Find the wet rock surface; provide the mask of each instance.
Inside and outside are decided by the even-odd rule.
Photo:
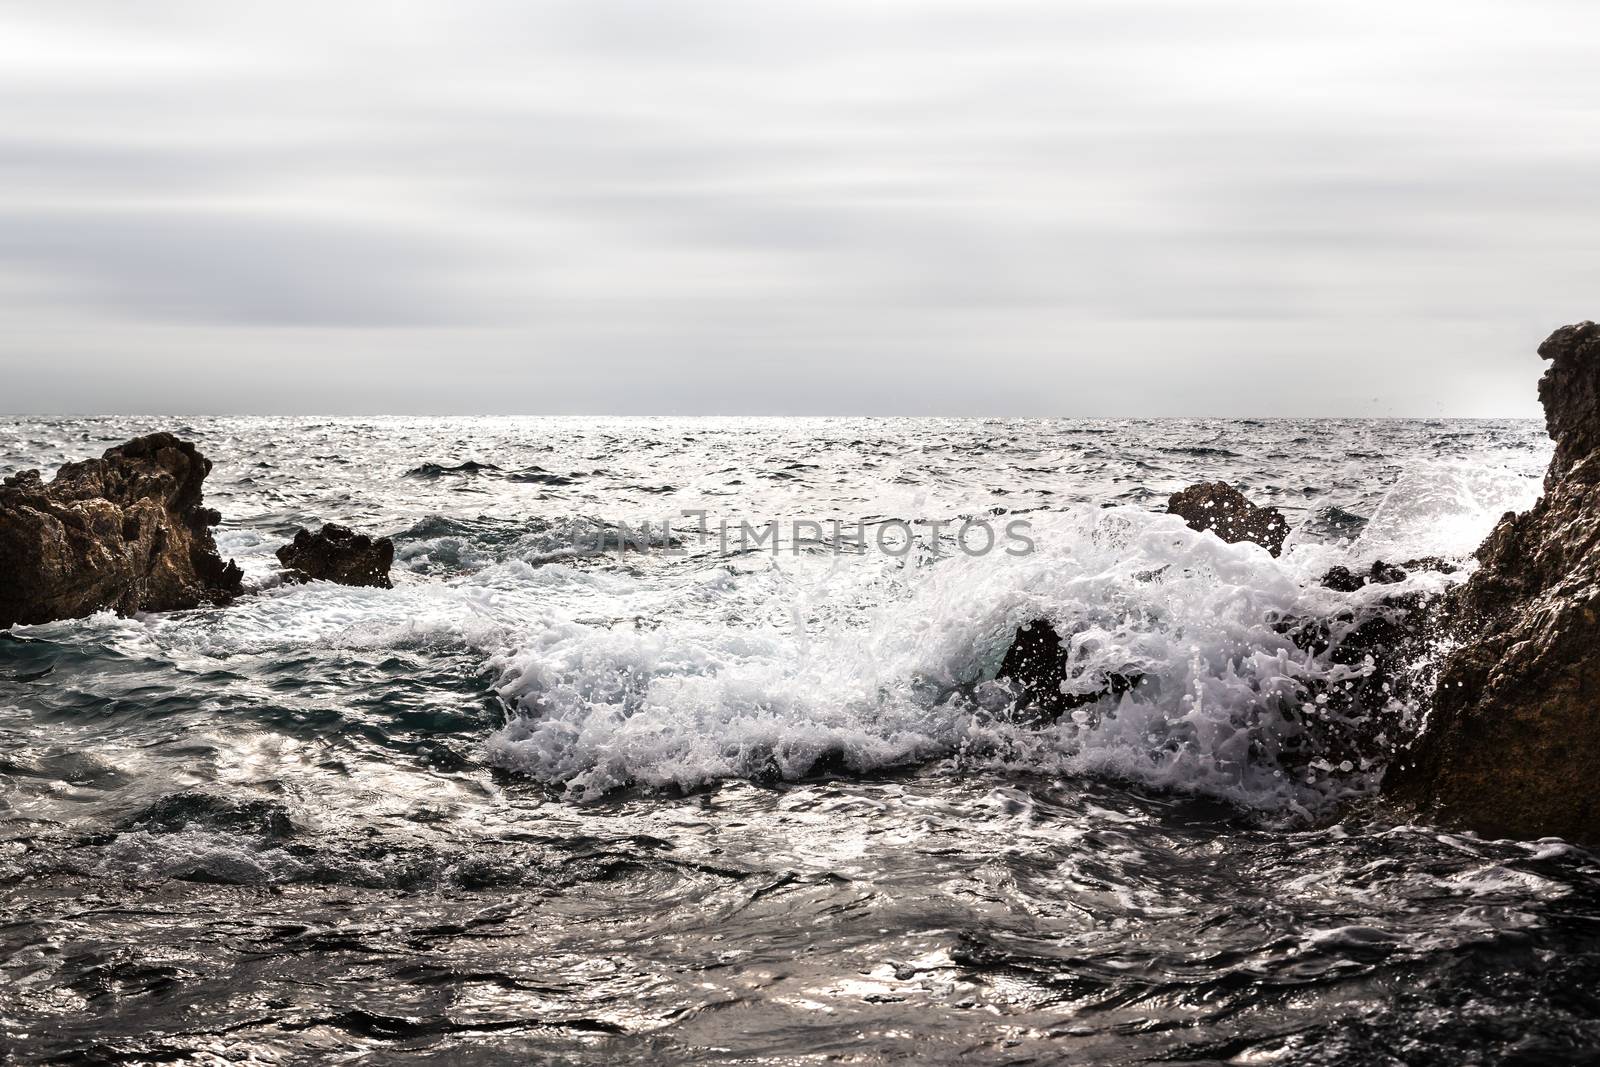
[[[1410,709],[1426,699],[1435,682],[1435,669],[1428,653],[1438,640],[1439,596],[1420,592],[1382,596],[1325,618],[1285,620],[1285,631],[1296,645],[1345,670],[1308,685],[1299,702],[1284,707],[1284,716],[1300,726],[1300,733],[1288,732],[1280,759],[1289,767],[1312,766],[1319,762],[1365,770],[1388,762],[1413,726]],[[1384,577],[1371,579],[1372,584],[1397,584],[1405,577],[1392,577],[1390,565],[1379,563],[1372,570]]]
[[[1202,532],[1211,531],[1228,543],[1253,542],[1266,548],[1276,558],[1281,552],[1284,539],[1290,529],[1287,520],[1277,508],[1258,507],[1236,489],[1224,482],[1211,482],[1192,485],[1169,497],[1168,512],[1182,518],[1191,529]]]
[[[375,538],[329,522],[314,534],[304,528],[297,531],[293,541],[277,550],[276,555],[287,571],[286,578],[295,582],[322,580],[353,586],[392,587],[389,573],[394,557],[394,541],[385,537]]]
[[[1107,696],[1118,696],[1137,685],[1140,679],[1137,674],[1112,672],[1100,677],[1086,677],[1074,672],[1069,649],[1050,621],[1039,619],[1018,630],[996,677],[1008,682],[1016,696],[1016,709],[1052,719],[1068,711],[1093,703]]]
[[[1365,572],[1356,572],[1343,565],[1337,565],[1329,569],[1321,579],[1320,584],[1329,589],[1340,592],[1354,592],[1370,584],[1395,584],[1405,581],[1411,571],[1431,570],[1450,574],[1456,569],[1442,560],[1430,559],[1410,560],[1403,565],[1390,564],[1381,560],[1373,562]]]
[[[1600,771],[1600,326],[1587,322],[1557,330],[1538,350],[1550,364],[1538,387],[1556,449],[1539,502],[1527,513],[1507,513],[1476,554],[1482,568],[1446,599],[1441,619],[1456,646],[1442,662],[1429,727],[1388,777],[1389,794],[1417,806],[1425,815],[1495,836],[1536,837],[1552,835],[1590,844],[1600,842],[1600,795],[1594,787]]]
[[[406,477],[429,478],[436,478],[449,475],[473,475],[486,471],[499,472],[501,468],[493,464],[469,460],[455,465],[448,465],[430,462],[425,463],[406,472]]]
[[[139,611],[163,611],[224,603],[241,593],[241,571],[219,557],[211,530],[221,515],[203,505],[203,483],[212,465],[192,444],[167,433],[155,433],[107,450],[101,458],[64,464],[47,484],[36,470],[24,470],[0,482],[0,627],[82,617],[107,609],[126,616]]]

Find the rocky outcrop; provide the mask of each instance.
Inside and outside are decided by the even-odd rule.
[[[330,522],[314,534],[303,528],[298,530],[292,542],[279,548],[275,554],[287,571],[286,578],[291,581],[323,580],[345,585],[392,588],[389,572],[394,558],[394,542],[388,538],[374,538]]]
[[[1364,587],[1369,580],[1369,575],[1355,572],[1342,565],[1337,565],[1328,570],[1321,579],[1320,584],[1324,587],[1339,592],[1354,592]]]
[[[1426,561],[1414,561],[1405,567],[1393,565],[1380,560],[1373,562],[1365,573],[1357,573],[1342,565],[1337,565],[1328,570],[1321,579],[1320,584],[1329,589],[1340,592],[1354,592],[1369,584],[1394,584],[1404,581],[1408,576],[1407,566],[1413,569],[1431,569],[1417,564]]]
[[[407,477],[426,478],[432,479],[448,475],[473,475],[486,471],[500,471],[499,466],[469,460],[457,465],[443,465],[430,462],[405,472]]]
[[[1476,554],[1482,567],[1444,602],[1443,623],[1456,645],[1442,661],[1428,727],[1387,776],[1386,791],[1431,817],[1496,836],[1535,837],[1553,835],[1588,844],[1600,843],[1600,548],[1600,326],[1587,322],[1557,330],[1538,350],[1551,364],[1539,384],[1549,432],[1557,444],[1541,500],[1525,514],[1507,513]]]
[[[1018,630],[996,677],[1008,684],[1015,695],[1015,707],[1020,711],[1040,718],[1053,719],[1068,711],[1093,703],[1106,696],[1118,696],[1137,685],[1140,679],[1134,674],[1109,673],[1102,678],[1084,678],[1074,674],[1067,647],[1052,624],[1047,619],[1039,619]],[[1070,681],[1074,684],[1066,687],[1079,691],[1065,692],[1064,685]]]
[[[101,458],[63,465],[49,484],[34,470],[24,470],[0,482],[0,628],[80,617],[108,609],[127,616],[137,611],[161,611],[224,603],[241,592],[241,571],[219,557],[210,528],[221,520],[217,512],[203,506],[203,481],[213,466],[194,446],[167,433],[155,433],[107,450]]]
[[[1234,487],[1222,482],[1194,484],[1168,498],[1168,512],[1182,518],[1191,529],[1202,532],[1211,531],[1228,543],[1247,541],[1263,546],[1275,557],[1279,555],[1290,526],[1277,508],[1256,506]]]

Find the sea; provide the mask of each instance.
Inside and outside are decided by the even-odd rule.
[[[215,463],[205,488],[221,552],[244,567],[247,595],[226,607],[17,627],[0,635],[0,1059],[20,1063],[1432,1064],[1590,1062],[1600,1043],[1600,860],[1561,840],[1498,841],[1419,822],[1381,796],[1386,766],[1427,724],[1427,708],[1399,683],[1338,711],[1319,702],[1362,671],[1289,636],[1300,622],[1346,625],[1400,594],[1438,594],[1471,574],[1473,550],[1502,514],[1534,502],[1552,446],[1535,421],[1006,419],[13,417],[0,420],[0,475],[87,458],[139,434],[166,429],[193,441]],[[328,522],[394,538],[393,589],[286,583],[273,551],[298,529]],[[1230,482],[1293,526],[1281,556],[1195,532],[1163,511],[1169,493],[1204,479]],[[1075,707],[1055,718],[1020,710],[997,672],[1018,627],[1045,618],[1067,642]],[[1330,568],[1433,556],[1455,569],[1412,568],[1404,582],[1336,593],[1318,580]],[[1307,724],[1325,714],[1363,735],[1359,751],[1306,749]]]

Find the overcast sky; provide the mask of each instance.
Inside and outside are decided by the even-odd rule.
[[[496,2],[0,2],[0,412],[1172,414],[1535,415],[1536,345],[1557,324],[1600,316],[1600,5],[1590,0],[1317,0],[807,0]]]

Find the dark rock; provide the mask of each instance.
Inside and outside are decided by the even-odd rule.
[[[1394,584],[1404,581],[1408,576],[1407,569],[1381,561],[1375,561],[1365,575],[1357,574],[1343,565],[1336,565],[1323,575],[1321,583],[1324,587],[1341,592],[1353,592],[1363,588],[1367,583],[1380,584]]]
[[[1375,561],[1372,565],[1369,572],[1369,581],[1375,584],[1396,584],[1405,580],[1408,576],[1407,572],[1400,567],[1380,561]]]
[[[1565,480],[1579,464],[1592,458],[1600,448],[1600,327],[1589,321],[1557,329],[1538,349],[1539,357],[1553,362],[1539,382],[1539,396],[1546,414],[1547,432],[1556,443],[1556,449],[1546,475],[1545,486],[1547,493]]]
[[[1017,695],[1016,708],[1041,713],[1050,718],[1059,717],[1062,713],[1093,703],[1106,696],[1118,696],[1139,684],[1140,676],[1113,672],[1107,674],[1091,692],[1064,693],[1061,686],[1069,680],[1079,681],[1082,677],[1074,674],[1067,649],[1053,625],[1048,620],[1039,619],[1018,630],[998,672],[999,679],[1008,681]]]
[[[127,616],[137,611],[162,611],[225,603],[241,593],[242,572],[219,557],[210,528],[221,520],[217,512],[202,505],[203,481],[213,466],[192,444],[167,433],[155,433],[105,451],[102,458],[63,465],[48,485],[36,470],[24,470],[0,483],[0,627],[82,617],[108,609]]]
[[[394,556],[394,544],[390,538],[375,538],[329,522],[316,535],[303,528],[297,531],[292,542],[279,548],[275,554],[288,572],[286,578],[291,581],[325,580],[344,585],[392,588],[389,572]]]
[[[1366,576],[1356,574],[1343,565],[1336,565],[1323,575],[1320,584],[1329,589],[1340,592],[1354,592],[1366,585]]]
[[[1389,773],[1385,788],[1392,796],[1439,820],[1496,836],[1535,837],[1554,835],[1590,845],[1600,841],[1600,590],[1600,327],[1588,322],[1558,329],[1538,350],[1551,364],[1538,387],[1555,447],[1542,498],[1528,513],[1507,513],[1477,552],[1480,569],[1445,599],[1442,622],[1456,644],[1441,664],[1428,729]]]
[[[408,477],[436,478],[445,475],[474,474],[484,471],[500,471],[499,466],[470,460],[454,466],[446,466],[429,462],[406,472]]]
[[[1438,638],[1437,621],[1440,596],[1415,592],[1388,596],[1321,620],[1287,619],[1278,627],[1297,645],[1329,663],[1347,669],[1339,681],[1318,679],[1307,686],[1284,716],[1300,725],[1300,731],[1284,731],[1285,749],[1277,755],[1286,768],[1297,768],[1321,759],[1337,765],[1345,760],[1362,767],[1388,763],[1403,740],[1403,733],[1413,709],[1433,692],[1434,671],[1429,651]]]
[[[1271,507],[1257,507],[1235,488],[1223,482],[1194,484],[1168,498],[1168,512],[1183,518],[1190,528],[1200,532],[1211,531],[1228,543],[1250,541],[1265,547],[1271,555],[1278,556],[1290,527],[1280,511]]]
[[[1435,556],[1427,556],[1404,561],[1400,566],[1407,572],[1433,572],[1447,574],[1453,574],[1462,569],[1458,565],[1441,557]]]

